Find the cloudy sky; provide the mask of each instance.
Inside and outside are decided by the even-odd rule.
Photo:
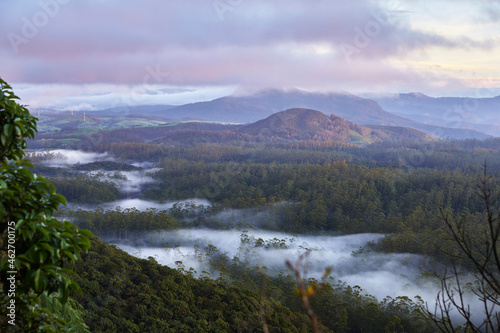
[[[12,84],[24,103],[33,106],[84,109],[143,104],[178,104],[216,98],[233,92],[238,89],[277,87],[296,87],[312,91],[387,92],[403,92],[418,91],[433,96],[472,96],[491,97],[500,93],[500,0],[432,0],[348,0],[145,0],[60,0],[16,1],[0,0],[0,77]]]

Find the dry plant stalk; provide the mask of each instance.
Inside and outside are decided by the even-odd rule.
[[[308,315],[312,320],[313,330],[314,333],[319,333],[319,327],[317,317],[312,308],[310,303],[310,299],[314,296],[316,292],[316,287],[312,284],[307,287],[304,281],[307,275],[308,263],[307,258],[312,250],[308,250],[306,253],[301,255],[294,266],[291,261],[287,259],[285,262],[287,266],[294,274],[297,281],[298,287],[297,291],[301,299],[305,309]],[[324,270],[322,279],[322,283],[324,283],[325,278],[329,275],[333,268],[329,267]],[[303,271],[301,274],[301,269],[303,266]]]

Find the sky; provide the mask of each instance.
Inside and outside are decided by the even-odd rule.
[[[239,90],[294,87],[310,91],[348,91],[352,93],[380,93],[419,92],[432,96],[492,97],[500,94],[500,0],[449,1],[397,0],[168,0],[88,0],[84,1],[66,0],[14,1],[0,0],[0,76],[13,86],[23,103],[31,106],[78,110],[147,104],[180,104],[217,98]]]

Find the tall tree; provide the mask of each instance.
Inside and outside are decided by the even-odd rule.
[[[64,268],[64,262],[78,260],[81,252],[89,250],[91,233],[80,229],[68,222],[61,223],[53,217],[54,210],[66,202],[64,197],[56,193],[55,188],[48,179],[32,173],[33,166],[25,159],[26,138],[33,138],[36,131],[36,118],[30,114],[27,108],[17,103],[18,98],[7,83],[0,78],[0,250],[0,331],[47,332],[58,332],[62,330],[85,331],[85,324],[80,320],[69,322],[67,313],[72,304],[67,301],[70,291],[80,289],[72,277],[72,272]]]

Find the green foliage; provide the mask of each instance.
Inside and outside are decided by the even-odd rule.
[[[41,296],[41,300],[40,305],[44,308],[48,309],[52,314],[56,314],[59,318],[59,320],[64,327],[59,327],[59,330],[64,330],[71,333],[91,333],[88,327],[85,323],[82,317],[82,313],[83,307],[73,299],[69,299],[65,304],[61,303],[57,293],[48,294],[46,291]]]
[[[64,325],[64,320],[41,304],[41,294],[59,292],[58,300],[62,305],[66,305],[70,291],[80,289],[73,279],[73,272],[63,267],[64,263],[78,259],[81,253],[86,251],[91,247],[88,237],[92,234],[67,222],[61,223],[54,218],[53,214],[60,204],[66,204],[65,198],[55,192],[55,188],[48,179],[32,173],[30,163],[22,160],[24,153],[22,149],[26,146],[25,138],[33,138],[36,127],[36,118],[32,117],[27,109],[14,101],[18,99],[12,92],[10,86],[0,79],[0,129],[1,133],[0,160],[0,233],[1,237],[0,254],[0,268],[2,275],[0,296],[1,310],[0,324],[3,330],[9,328],[5,314],[7,304],[13,298],[9,296],[10,285],[4,272],[15,271],[16,287],[15,293],[16,309],[16,327],[26,331],[59,331]],[[8,234],[16,236],[8,238]]]
[[[166,230],[173,230],[181,227],[181,223],[173,218],[165,211],[159,211],[156,209],[149,209],[143,212],[133,208],[122,210],[119,206],[117,209],[104,211],[100,208],[93,211],[88,211],[80,210],[67,212],[68,217],[75,221],[73,222],[84,229],[87,229],[102,237],[116,239],[124,239],[128,238],[128,234],[135,234],[136,237],[138,233]]]
[[[104,181],[98,179],[98,176],[78,175],[79,176],[51,177],[52,184],[56,187],[57,191],[65,197],[69,201],[73,203],[90,204],[97,204],[119,200],[122,196],[115,183],[106,180]]]
[[[206,276],[196,279],[182,268],[174,269],[159,265],[152,256],[147,260],[134,258],[123,251],[101,242],[97,237],[92,241],[92,249],[77,263],[71,263],[67,266],[79,274],[78,281],[85,293],[73,295],[84,308],[83,317],[92,331],[107,332],[121,331],[132,332],[166,332],[263,331],[261,309],[266,317],[266,322],[271,332],[312,332],[312,325],[297,295],[296,280],[290,275],[267,276],[265,290],[261,289],[263,276],[257,267],[250,267],[238,258],[229,259],[212,246],[204,249],[206,257],[211,263],[212,268],[225,271],[226,278],[212,279]],[[316,285],[311,304],[318,317],[320,332],[384,332],[389,329],[414,333],[429,333],[437,331],[420,313],[423,305],[420,299],[413,301],[407,297],[387,298],[380,301],[362,291],[360,287],[351,287],[342,282],[331,279],[322,284],[310,278],[307,285]],[[243,243],[247,240],[243,234],[242,245],[252,247],[258,245]]]
[[[81,262],[68,265],[79,274],[78,280],[84,292],[73,296],[85,308],[83,316],[92,331],[107,332],[224,332],[247,331],[262,332],[262,323],[260,317],[260,296],[257,290],[243,290],[235,286],[229,286],[223,281],[206,278],[196,279],[175,269],[160,265],[151,257],[147,260],[137,259],[114,247],[101,242],[97,237],[92,240],[92,249],[83,257]],[[301,310],[292,312],[277,299],[267,299],[266,306],[269,311],[268,325],[272,331],[295,332],[311,332],[311,322]],[[330,331],[324,327],[324,332]]]
[[[85,171],[92,171],[99,170],[116,171],[114,170],[123,171],[131,171],[142,170],[142,168],[134,166],[130,164],[117,162],[113,161],[98,161],[90,163],[75,165],[75,169]]]
[[[0,146],[0,155],[1,159],[20,160],[25,156],[23,150],[27,145],[25,138],[33,139],[36,131],[36,118],[28,113],[27,109],[16,102],[19,98],[12,92],[12,88],[5,81],[0,78]]]

